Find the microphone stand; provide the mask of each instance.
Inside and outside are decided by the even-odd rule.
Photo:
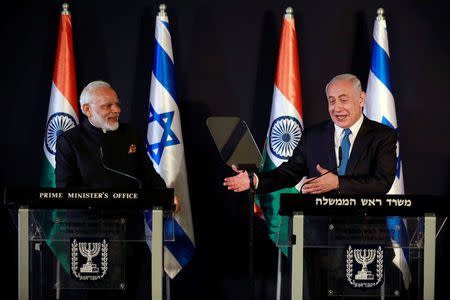
[[[254,204],[256,192],[253,188],[250,188],[249,191],[249,207],[249,243],[249,280],[250,286],[249,295],[249,299],[252,300],[254,299],[254,258],[253,254],[254,250],[254,211],[253,213],[254,208]]]
[[[254,250],[254,213],[253,211],[256,192],[253,185],[253,180],[254,172],[251,170],[257,170],[256,166],[251,166],[246,168],[242,166],[248,174],[253,174],[249,176],[250,181],[250,189],[248,190],[249,204],[249,220],[248,218],[249,223],[248,240],[249,238],[248,249],[249,263],[248,267],[249,275],[249,299],[252,300],[254,299],[254,258],[253,254]]]
[[[303,189],[304,185],[310,183],[327,174],[331,172],[333,172],[339,169],[340,166],[342,161],[342,150],[340,146],[339,149],[339,163],[337,167],[330,170],[322,174],[321,174],[313,179],[305,183],[303,183],[300,189],[300,193],[303,194]]]
[[[112,172],[129,178],[134,180],[138,183],[139,187],[139,191],[141,189],[142,185],[141,181],[136,177],[130,175],[119,171],[111,168],[105,165],[103,159],[103,151],[101,145],[99,149],[100,157],[100,161],[103,167],[107,170]]]

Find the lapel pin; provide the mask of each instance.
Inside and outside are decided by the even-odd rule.
[[[129,155],[135,153],[136,153],[136,145],[132,144],[131,144],[129,148],[128,153]]]

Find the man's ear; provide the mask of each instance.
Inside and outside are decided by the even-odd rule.
[[[86,103],[84,105],[83,103],[82,109],[85,115],[89,118],[90,118],[92,114],[90,105]]]
[[[363,107],[365,103],[366,95],[366,93],[362,91],[360,93],[360,106]]]

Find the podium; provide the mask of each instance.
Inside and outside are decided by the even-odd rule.
[[[63,189],[49,188],[47,189],[6,189],[5,194],[5,203],[17,225],[18,235],[18,299],[23,300],[49,299],[48,294],[57,299],[62,299],[60,293],[82,295],[100,290],[122,291],[128,289],[129,277],[137,276],[125,268],[130,261],[138,262],[138,253],[134,253],[136,247],[146,250],[147,244],[151,244],[151,266],[146,277],[151,279],[151,299],[163,299],[163,241],[173,240],[173,228],[163,224],[171,224],[171,213],[174,209],[173,200],[173,189],[161,190],[135,190]],[[150,224],[151,228],[146,228],[145,221]],[[144,286],[150,286],[150,282]]]
[[[439,233],[446,220],[445,198],[437,196],[380,195],[359,195],[325,194],[319,195],[281,194],[279,215],[290,218],[290,237],[286,244],[290,246],[291,275],[291,299],[302,300],[307,287],[310,299],[326,298],[331,299],[380,299],[401,297],[407,286],[415,285],[417,299],[434,299],[436,239],[439,238]]]

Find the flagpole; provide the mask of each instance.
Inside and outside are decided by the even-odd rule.
[[[282,249],[278,248],[278,252],[277,267],[277,277],[276,296],[276,300],[280,300],[281,298],[281,283],[282,279],[281,268],[281,254],[282,256],[281,250]]]
[[[56,292],[56,297],[55,295],[56,300],[59,300],[60,298],[61,287],[60,274],[60,262],[61,261],[57,260],[56,269],[56,280],[55,284]],[[68,9],[69,7],[68,3],[63,3],[62,7],[63,9],[61,13],[61,15],[70,15],[70,13]]]
[[[170,300],[171,296],[170,289],[170,278],[166,272],[165,271],[166,287],[166,299],[164,300]]]
[[[68,3],[63,3],[62,8],[63,6],[63,12],[62,10],[61,15],[70,15],[70,13],[68,9],[69,6]]]
[[[264,162],[259,171],[267,171],[275,168],[290,158],[293,150],[285,151],[277,146],[281,142],[289,144],[289,149],[294,149],[300,140],[303,130],[303,116],[301,90],[297,40],[297,36],[295,28],[295,24],[294,11],[292,7],[287,7],[284,11],[277,64],[271,112],[270,123],[267,134],[263,157]],[[286,236],[281,239],[287,239],[288,231],[288,224],[280,220],[279,216],[273,213],[278,211],[279,207],[279,198],[281,193],[298,193],[301,182],[294,187],[283,189],[278,191],[266,194],[258,194],[256,198],[256,202],[260,207],[262,203],[267,208],[262,210],[266,223],[271,231],[275,233],[275,227],[278,231],[278,237],[270,233],[270,237],[276,245],[280,236]],[[276,299],[281,298],[282,275],[283,269],[281,265],[281,256],[279,256],[277,267],[277,276]],[[280,248],[277,250],[287,256],[287,248]],[[287,141],[281,141],[281,136],[288,139]],[[280,125],[287,123],[289,126]],[[282,135],[277,133],[283,131]]]
[[[165,300],[169,300],[171,299],[170,286],[170,278],[166,271],[165,273],[164,271],[165,281]],[[159,8],[158,17],[167,17],[167,13],[166,10],[167,6],[163,3],[159,5]]]
[[[57,132],[61,130],[65,131],[78,124],[78,106],[76,100],[76,92],[75,75],[72,34],[71,17],[68,3],[63,3],[60,15],[60,23],[58,37],[57,51],[55,61],[54,72],[52,80],[52,85],[47,118],[47,125],[44,136],[44,161],[41,178],[41,186],[48,187],[55,187],[55,177],[54,173],[55,163],[55,154],[56,150],[55,145],[52,141],[56,141],[57,136],[56,132],[49,129],[57,118],[63,118],[71,125],[64,128],[58,128]],[[46,242],[56,257],[55,292],[55,299],[61,299],[61,276],[62,269],[69,272],[68,263],[61,263],[66,255],[58,248],[61,242],[55,241],[49,235]],[[47,220],[39,220],[39,222],[47,222],[52,219],[49,215]]]
[[[249,249],[249,286],[250,284],[249,293],[249,299],[252,300],[254,299],[254,258],[253,254],[254,246],[254,207],[255,193],[253,189],[250,189],[249,194]]]
[[[283,275],[282,277],[281,263],[281,259],[282,253],[281,248],[278,247],[277,267],[277,273],[276,292],[276,300],[280,300],[281,298],[281,289],[282,281]],[[287,7],[285,11],[285,13],[284,18],[294,18],[294,12],[292,7]],[[280,225],[281,227],[281,223],[280,221]]]
[[[56,291],[56,300],[59,300],[60,298],[61,285],[60,278],[60,264],[59,260],[57,260],[56,269],[56,281],[55,285]]]
[[[398,128],[395,105],[390,64],[390,56],[386,20],[384,15],[385,11],[383,8],[378,8],[373,31],[372,55],[371,66],[367,85],[366,100],[364,107],[364,114],[370,119],[386,125],[390,127],[398,133]],[[409,268],[409,250],[406,246],[408,241],[406,225],[401,217],[390,216],[386,218],[391,238],[394,255],[393,263],[401,271],[405,288],[407,290],[411,282],[411,272]],[[396,175],[388,194],[404,194],[404,183],[399,140],[397,139],[396,148],[396,158],[397,162]],[[399,231],[398,235],[392,234]]]
[[[175,68],[167,8],[166,4],[160,4],[158,13],[156,17],[152,75],[150,84],[149,111],[146,145],[147,154],[153,163],[156,171],[164,180],[168,188],[173,188],[175,194],[180,200],[180,210],[173,218],[175,240],[169,244],[164,242],[164,270],[168,277],[161,274],[161,280],[166,281],[166,296],[170,298],[170,282],[195,254],[195,246],[186,166],[184,154],[184,145],[182,135],[180,114],[174,74]],[[146,212],[146,230],[152,230],[151,223],[151,216]],[[152,243],[148,243],[150,248]]]

